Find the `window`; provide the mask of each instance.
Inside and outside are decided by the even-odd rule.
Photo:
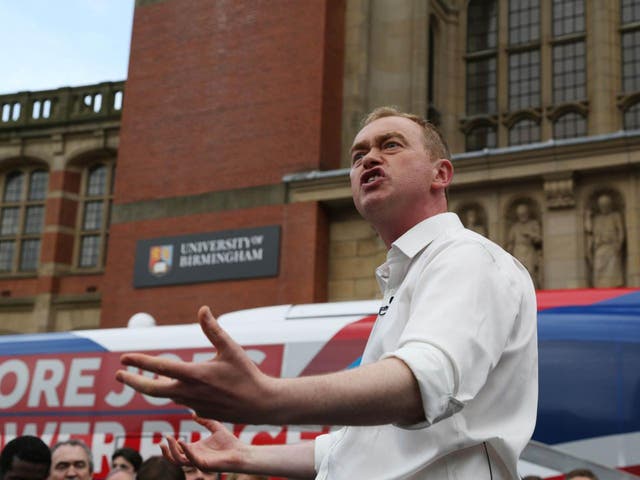
[[[21,272],[36,272],[38,267],[41,241],[40,237],[44,226],[45,201],[48,187],[48,172],[44,170],[29,170],[25,169],[10,172],[4,177],[2,197],[2,202],[0,206],[0,272],[6,273]]]
[[[466,105],[467,115],[481,115],[497,112],[497,3],[497,1],[472,1],[469,4],[467,20],[467,46]]]
[[[509,55],[509,108],[511,111],[540,106],[540,59],[539,50],[525,51]]]
[[[106,256],[106,244],[110,219],[113,178],[113,168],[107,164],[99,164],[91,167],[85,171],[85,178],[79,228],[77,266],[81,268],[102,268]]]
[[[496,84],[496,58],[484,59],[469,61],[467,65],[467,114],[472,115],[483,114],[497,111],[496,96],[497,91]]]
[[[509,0],[509,45],[519,45],[534,42],[538,42],[540,38],[540,7],[539,0]]]
[[[585,32],[585,9],[584,0],[553,0],[553,37],[559,37],[579,33]]]
[[[625,110],[624,115],[624,129],[629,130],[636,129],[640,129],[640,103],[635,103],[630,107]]]
[[[585,41],[579,41],[565,44],[557,45],[553,47],[553,97],[554,103],[560,103],[577,101],[586,98]]]
[[[467,44],[467,51],[470,53],[486,50],[495,49],[497,45],[498,20],[497,13],[497,2],[494,0],[471,0],[469,4],[467,20],[468,27]]]
[[[496,128],[492,125],[483,125],[472,128],[466,135],[466,151],[472,151],[481,150],[485,148],[492,148],[496,147]]]
[[[560,139],[573,138],[583,136],[585,136],[587,132],[587,126],[585,117],[576,112],[569,112],[559,117],[555,122],[553,127],[554,139]]]
[[[509,131],[509,145],[519,145],[537,142],[540,142],[540,126],[538,122],[532,119],[523,119],[514,124]]]

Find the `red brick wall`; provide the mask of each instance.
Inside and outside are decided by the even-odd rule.
[[[248,0],[191,2],[168,0],[136,8],[123,114],[115,191],[116,203],[126,203],[150,198],[169,197],[266,184],[279,183],[285,173],[338,166],[343,52],[344,0]]]
[[[280,185],[286,173],[339,167],[344,29],[344,0],[249,0],[188,2],[169,0],[136,8],[117,163],[114,205],[264,185]],[[132,314],[142,311],[150,313],[162,324],[194,321],[198,306],[207,303],[218,313],[272,304],[326,301],[328,225],[323,208],[315,203],[254,207],[240,210],[112,224],[110,231],[107,266],[102,285],[102,327],[124,326]],[[142,239],[261,226],[276,225],[282,226],[280,270],[278,277],[151,288],[133,289],[133,273],[136,242]]]
[[[321,207],[315,203],[304,203],[154,220],[112,226],[107,271],[103,280],[103,291],[101,325],[105,327],[125,326],[131,315],[138,312],[146,312],[152,314],[160,324],[195,322],[195,314],[200,305],[208,304],[218,314],[244,308],[286,303],[300,303],[326,300],[326,256],[327,220]],[[278,277],[232,281],[225,281],[151,288],[133,288],[133,268],[137,240],[160,237],[261,226],[281,225],[281,244],[279,273]]]

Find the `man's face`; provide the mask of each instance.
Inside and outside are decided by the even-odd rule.
[[[49,473],[47,465],[28,462],[16,457],[14,457],[12,461],[11,467],[8,471],[4,473],[3,480],[46,480]]]
[[[50,480],[90,480],[92,477],[92,473],[90,470],[90,463],[84,450],[81,446],[63,445],[56,449],[52,455],[52,462]]]
[[[357,134],[351,152],[351,168],[350,177],[352,193],[355,205],[364,218],[375,221],[376,217],[381,214],[386,218],[395,218],[413,213],[416,209],[429,205],[432,194],[431,189],[435,174],[435,165],[425,147],[423,131],[419,125],[409,119],[401,117],[384,117],[370,123]]]

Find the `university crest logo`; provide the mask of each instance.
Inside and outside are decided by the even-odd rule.
[[[162,245],[160,246],[151,246],[149,252],[149,262],[148,267],[151,274],[158,277],[166,275],[172,269],[173,245]]]

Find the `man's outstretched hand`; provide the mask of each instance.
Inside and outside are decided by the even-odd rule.
[[[194,416],[194,420],[209,430],[210,435],[194,443],[188,444],[171,436],[167,436],[167,444],[162,444],[161,449],[164,456],[173,463],[180,466],[192,465],[203,471],[213,471],[217,472],[236,471],[243,466],[244,459],[247,455],[248,447],[239,440],[219,422]]]
[[[242,423],[262,423],[273,413],[269,409],[267,400],[273,397],[276,379],[263,374],[242,349],[220,326],[208,307],[200,307],[198,314],[198,320],[204,333],[218,352],[216,357],[210,361],[197,363],[180,361],[136,353],[125,354],[120,358],[123,365],[136,367],[159,375],[162,378],[151,378],[124,370],[119,370],[116,374],[116,379],[141,393],[155,397],[169,398],[194,410],[199,417],[214,418],[223,421]]]
[[[237,438],[219,422],[194,416],[194,420],[207,429],[211,434],[193,443],[187,443],[171,436],[167,436],[167,444],[161,444],[162,454],[174,464],[181,466],[192,465],[203,471],[216,472],[239,472],[308,479],[315,478],[314,459],[314,442],[304,442],[296,444],[280,445],[248,445],[243,443]]]

